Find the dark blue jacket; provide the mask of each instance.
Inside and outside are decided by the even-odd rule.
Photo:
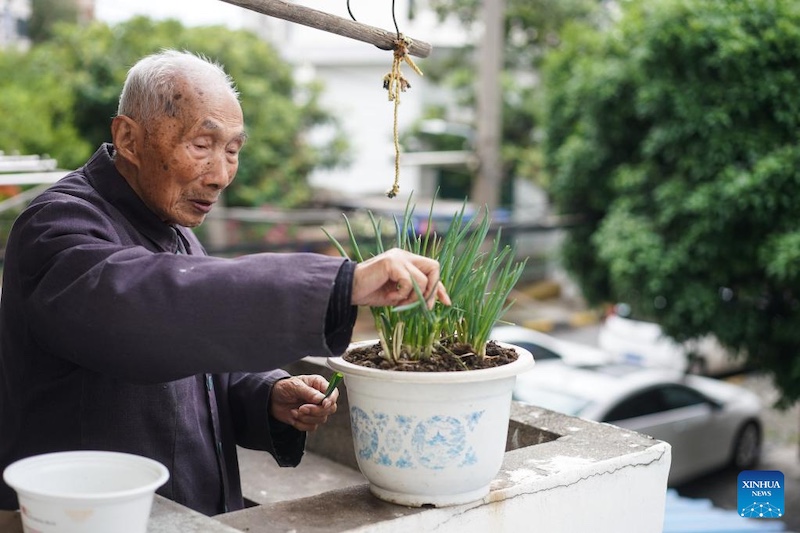
[[[114,167],[111,145],[103,145],[83,167],[67,176],[31,203],[14,224],[6,250],[0,310],[0,471],[17,459],[50,451],[89,449],[122,451],[150,457],[168,466],[171,477],[158,493],[207,515],[239,509],[243,507],[236,445],[269,451],[282,466],[297,466],[303,453],[305,435],[269,417],[268,406],[272,384],[288,375],[276,368],[307,355],[328,356],[341,353],[349,342],[355,315],[349,304],[352,264],[337,258],[314,254],[256,254],[234,259],[208,257],[192,232],[178,227],[189,246],[188,255],[176,254],[177,234],[149,210]],[[14,492],[0,481],[0,509],[14,509],[18,506]]]

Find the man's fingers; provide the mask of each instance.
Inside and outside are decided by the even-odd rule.
[[[438,261],[395,248],[365,261],[356,266],[351,300],[354,305],[389,306],[400,306],[412,303],[419,299],[414,286],[416,284],[429,308],[438,299],[449,305],[449,298],[445,290],[440,287],[440,266]]]
[[[448,306],[452,305],[451,300],[445,286],[441,282],[437,282],[436,290],[437,298],[440,301],[444,304]]]
[[[451,301],[446,289],[442,283],[437,279],[429,283],[429,278],[420,272],[420,279],[422,283],[416,279],[414,279],[422,294],[422,298],[429,310],[433,308],[437,300],[446,305],[451,305]],[[395,287],[398,301],[395,305],[400,306],[408,305],[415,302],[419,299],[416,289],[411,281],[413,273],[409,272],[409,281],[405,282],[401,281],[396,283]],[[408,290],[409,285],[412,287]]]
[[[410,279],[406,280],[401,280],[396,282],[395,287],[395,292],[397,299],[402,301],[407,299],[414,294],[413,284]]]
[[[319,426],[326,423],[328,419],[328,414],[320,414],[310,415],[299,412],[294,418],[294,427],[301,431],[314,431]]]

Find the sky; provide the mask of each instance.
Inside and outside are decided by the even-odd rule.
[[[216,24],[224,24],[233,28],[240,28],[242,24],[242,14],[247,11],[240,7],[218,0],[95,0],[95,15],[98,19],[112,24],[126,20],[136,15],[145,15],[155,19],[174,18],[189,26]]]
[[[113,24],[126,20],[136,15],[145,15],[154,19],[174,18],[189,26],[223,24],[233,29],[239,29],[245,26],[243,20],[248,16],[252,17],[254,12],[220,0],[95,0],[95,15],[97,19]],[[376,3],[372,0],[361,0],[352,4],[359,21],[375,26],[391,28],[391,11],[389,2]],[[306,0],[300,4],[344,18],[348,18],[345,0]]]

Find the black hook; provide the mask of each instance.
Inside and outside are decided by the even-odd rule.
[[[397,38],[399,41],[401,38],[401,33],[397,22],[395,4],[397,0],[392,0],[392,18],[396,32]],[[350,4],[350,0],[346,0],[346,5],[348,13],[354,22],[358,22],[353,14]],[[375,45],[380,49],[384,49],[379,46]]]

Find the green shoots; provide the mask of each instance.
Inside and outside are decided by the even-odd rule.
[[[385,358],[396,363],[401,360],[419,360],[429,358],[440,345],[446,342],[458,342],[470,345],[479,357],[484,357],[491,330],[513,303],[507,300],[522,273],[526,261],[515,262],[511,246],[500,244],[500,232],[487,244],[490,222],[488,209],[479,210],[471,219],[465,220],[466,201],[453,216],[445,232],[440,235],[434,231],[433,202],[429,211],[427,229],[422,235],[414,231],[413,216],[414,208],[409,198],[402,219],[395,219],[394,247],[439,260],[441,280],[451,297],[452,305],[446,306],[437,301],[432,310],[423,304],[423,292],[414,282],[414,289],[419,302],[399,307],[372,307],[371,311]],[[381,224],[370,211],[369,216],[372,228],[372,236],[368,238],[369,244],[360,242],[349,220],[345,218],[351,252],[357,262],[363,261],[367,246],[378,254],[387,249],[384,243]],[[323,228],[325,233],[342,256],[350,257],[344,247]]]
[[[329,384],[324,394],[324,396],[320,403],[330,396],[336,388],[339,383],[343,378],[343,374],[339,372],[334,372],[330,379]]]

